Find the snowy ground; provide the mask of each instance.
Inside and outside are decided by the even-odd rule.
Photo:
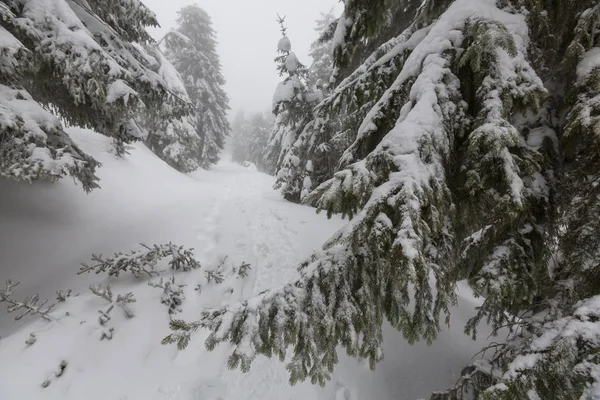
[[[226,369],[228,348],[224,345],[209,353],[203,346],[205,332],[198,333],[188,349],[179,353],[174,346],[160,346],[160,340],[169,333],[167,308],[160,303],[161,290],[147,286],[148,280],[124,276],[109,280],[100,275],[76,275],[80,263],[88,261],[92,253],[111,254],[116,251],[126,251],[142,242],[150,244],[172,242],[194,248],[203,269],[175,274],[178,282],[187,284],[182,319],[193,320],[202,308],[217,306],[225,302],[249,298],[263,290],[281,285],[296,276],[295,264],[328,238],[344,222],[338,219],[329,220],[312,209],[287,203],[271,190],[273,178],[224,160],[209,172],[198,172],[188,176],[177,173],[139,144],[125,160],[112,156],[108,140],[84,129],[69,132],[81,147],[104,164],[100,172],[102,188],[88,195],[66,179],[55,185],[28,185],[0,181],[0,278],[23,282],[15,289],[17,299],[38,292],[42,298],[54,299],[54,290],[71,288],[82,294],[66,301],[53,314],[57,322],[33,321],[15,323],[10,315],[0,312],[0,399],[147,400],[161,399],[242,400],[263,399],[400,400],[427,397],[431,390],[442,389],[454,382],[461,368],[480,347],[461,334],[476,302],[464,288],[449,330],[442,332],[438,341],[431,347],[421,344],[410,346],[392,330],[386,330],[386,358],[373,373],[365,362],[343,356],[331,382],[324,388],[305,383],[289,387],[284,364],[259,357],[248,374]],[[133,292],[137,300],[131,307],[136,317],[127,320],[120,310],[113,310],[111,323],[115,330],[113,339],[100,341],[99,311],[106,304],[86,288],[94,283],[111,284],[115,293]],[[218,285],[206,283],[205,270],[214,269],[222,263],[226,281]],[[244,278],[230,272],[244,260],[252,265],[250,274]],[[38,339],[31,347],[24,343],[33,331]],[[63,375],[56,377],[61,360],[67,361]],[[202,284],[202,292],[193,290],[197,284]],[[48,379],[49,387],[41,386]]]

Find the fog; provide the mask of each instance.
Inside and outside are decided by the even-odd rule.
[[[310,44],[318,36],[314,30],[316,18],[333,8],[338,16],[343,6],[336,0],[206,0],[202,1],[184,0],[143,0],[157,15],[161,27],[150,29],[151,34],[158,40],[176,24],[177,11],[183,6],[195,3],[205,9],[211,16],[214,28],[217,32],[218,50],[222,65],[222,71],[227,81],[225,88],[230,99],[231,116],[242,108],[246,111],[262,111],[269,110],[274,89],[281,79],[278,75],[273,60],[276,55],[276,45],[281,35],[276,20],[278,14],[285,16],[288,29],[288,35],[292,42],[292,49],[304,64],[309,65],[313,61],[308,55]]]

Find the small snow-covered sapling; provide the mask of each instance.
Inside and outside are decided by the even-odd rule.
[[[248,263],[244,262],[243,261],[241,265],[238,269],[238,275],[242,277],[243,278],[247,277],[248,274],[251,268],[251,265]]]
[[[127,319],[128,318],[133,318],[134,314],[128,306],[128,304],[136,302],[132,292],[127,293],[123,295],[119,294],[115,300],[111,287],[109,286],[104,287],[98,284],[99,285],[92,285],[89,287],[93,294],[109,302],[110,303],[106,309],[98,311],[100,315],[98,321],[102,328],[100,340],[108,339],[109,341],[113,336],[114,328],[106,326],[111,319],[110,312],[113,310],[115,305],[119,306],[123,311]]]
[[[98,310],[98,311],[100,315],[99,320],[99,324],[102,326],[104,326],[111,320],[110,313],[114,307],[114,306],[111,305],[108,309],[104,311],[102,310]]]
[[[223,273],[219,271],[206,271],[206,278],[208,283],[212,283],[211,282],[213,279],[216,284],[221,284],[224,280]]]
[[[15,320],[19,320],[28,315],[38,315],[48,321],[52,320],[49,314],[52,311],[56,304],[52,304],[44,308],[48,300],[45,300],[38,304],[39,298],[38,294],[25,298],[23,302],[16,301],[11,298],[14,293],[12,289],[20,284],[20,282],[14,283],[10,280],[5,280],[5,289],[0,289],[0,303],[8,303],[7,313],[11,313],[17,311],[22,311],[15,318]]]
[[[126,317],[131,318],[135,316],[128,306],[128,304],[136,302],[132,292],[127,293],[123,295],[119,294],[114,301],[113,299],[114,295],[110,286],[102,287],[104,286],[97,284],[99,285],[92,285],[89,287],[93,294],[98,296],[111,303],[111,307],[107,310],[107,314],[113,308],[114,304],[118,305],[123,311]]]
[[[76,297],[80,294],[79,293],[75,294],[73,294],[71,289],[65,291],[61,290],[56,291],[57,298],[56,296],[56,298],[58,302],[64,302],[70,297]]]
[[[161,281],[157,283],[149,282],[148,285],[157,288],[163,289],[163,293],[161,297],[161,303],[167,305],[168,309],[168,313],[171,315],[181,311],[181,306],[185,298],[184,294],[183,289],[186,285],[180,285],[175,283],[175,276],[165,282],[161,277]]]

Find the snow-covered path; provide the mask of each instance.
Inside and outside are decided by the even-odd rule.
[[[106,138],[85,130],[73,130],[71,134],[83,148],[104,164],[99,173],[102,188],[88,195],[66,179],[54,185],[38,184],[32,186],[0,180],[0,255],[0,279],[20,280],[19,293],[39,292],[42,298],[52,297],[55,290],[70,287],[81,291],[88,287],[90,276],[76,276],[80,263],[88,261],[92,253],[109,255],[117,251],[126,251],[142,242],[150,244],[172,241],[195,249],[197,257],[204,263],[213,263],[227,255],[232,262],[247,261],[255,266],[253,275],[260,290],[289,278],[295,271],[290,267],[331,235],[343,222],[337,219],[327,220],[324,215],[316,215],[313,209],[294,205],[284,201],[272,188],[273,178],[224,160],[211,171],[200,171],[189,176],[181,175],[167,166],[143,146],[136,147],[132,155],[124,159],[117,159],[107,151],[111,147]],[[0,312],[0,336],[4,336],[17,326],[7,314]]]
[[[306,382],[290,388],[284,363],[257,357],[249,374],[229,370],[225,367],[230,349],[224,345],[209,353],[204,347],[205,332],[199,332],[186,350],[179,353],[174,346],[160,346],[160,340],[169,333],[167,309],[160,302],[160,291],[147,285],[147,281],[122,276],[114,280],[95,275],[76,275],[80,263],[88,261],[92,253],[127,251],[141,242],[149,244],[172,242],[194,248],[203,269],[175,275],[179,283],[186,283],[183,313],[176,317],[191,320],[203,309],[251,297],[268,288],[280,286],[296,277],[295,265],[321,244],[345,222],[316,214],[313,209],[285,202],[272,188],[273,178],[224,160],[212,170],[183,176],[171,169],[142,146],[136,146],[129,157],[119,160],[110,153],[107,139],[90,131],[74,130],[70,133],[82,148],[103,163],[101,189],[87,195],[66,179],[54,185],[37,184],[33,186],[0,181],[0,279],[20,280],[16,298],[39,292],[42,298],[54,298],[54,290],[71,288],[82,294],[76,299],[70,299],[54,312],[59,321],[14,323],[11,316],[1,311],[0,316],[0,400],[40,399],[97,400],[193,400],[313,399],[322,400],[405,400],[428,396],[429,391],[450,385],[470,355],[479,347],[461,334],[463,324],[472,313],[473,301],[465,290],[451,326],[431,348],[423,344],[410,346],[394,332],[386,331],[386,359],[373,373],[364,362],[342,356],[331,381],[324,389]],[[114,339],[101,341],[97,311],[106,305],[86,289],[92,283],[112,284],[114,293],[133,292],[138,302],[131,305],[136,317],[129,319],[113,310]],[[225,280],[221,285],[206,282],[205,270],[220,270]],[[252,265],[246,278],[231,272],[244,261]],[[63,375],[54,376],[62,359],[68,363]],[[38,340],[30,347],[24,343],[34,331]],[[44,389],[41,385],[46,379],[51,383]],[[193,290],[200,283],[202,291]]]

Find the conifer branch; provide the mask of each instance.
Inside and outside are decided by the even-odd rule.
[[[45,300],[38,304],[39,298],[38,294],[25,298],[23,302],[16,301],[11,298],[14,293],[12,289],[20,284],[20,282],[14,283],[10,280],[5,280],[5,289],[0,289],[0,303],[8,303],[7,313],[11,313],[17,311],[21,311],[15,318],[15,320],[19,320],[28,315],[38,315],[45,320],[50,321],[54,319],[49,314],[57,304],[52,304],[46,307],[43,307],[47,304],[48,300]]]
[[[161,273],[156,268],[159,261],[168,258],[168,266],[174,270],[191,271],[189,270],[200,268],[200,263],[194,258],[193,249],[186,249],[182,246],[177,246],[171,243],[161,245],[157,245],[149,246],[141,244],[147,251],[138,250],[134,250],[128,253],[115,253],[114,257],[105,258],[101,255],[93,255],[91,260],[95,263],[91,265],[83,264],[78,274],[93,272],[97,274],[106,272],[110,276],[118,277],[122,272],[131,272],[135,277],[139,278],[145,275],[152,277]]]

